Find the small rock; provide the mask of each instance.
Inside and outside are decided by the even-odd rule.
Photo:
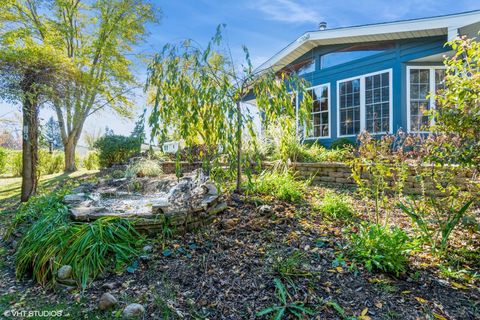
[[[78,193],[76,194],[71,194],[65,195],[64,200],[65,203],[70,204],[71,204],[84,201],[86,198],[85,194],[83,193]]]
[[[153,249],[154,248],[150,245],[147,245],[142,248],[143,252],[148,253],[152,251]]]
[[[263,205],[258,208],[258,212],[262,215],[267,216],[273,213],[273,210],[271,206],[267,205]]]
[[[113,290],[117,285],[117,283],[111,282],[107,283],[106,283],[102,285],[102,288],[105,289]]]
[[[134,304],[129,304],[129,305],[125,307],[122,314],[123,318],[132,318],[141,316],[145,311],[145,309],[141,304],[133,303]]]
[[[99,306],[97,307],[101,310],[107,310],[115,306],[118,302],[118,301],[112,294],[108,293],[104,293],[101,297],[99,301]]]
[[[224,229],[228,230],[233,228],[235,227],[237,223],[237,219],[228,219],[224,220],[222,224],[223,224]]]
[[[60,279],[67,279],[71,278],[73,270],[71,266],[69,265],[63,265],[57,272],[57,277]]]
[[[12,240],[11,243],[12,250],[13,248],[15,250],[17,247],[18,246],[18,242],[16,240]]]

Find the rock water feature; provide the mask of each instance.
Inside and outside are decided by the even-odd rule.
[[[136,229],[143,232],[154,233],[161,231],[166,225],[175,232],[182,232],[196,229],[212,222],[216,214],[226,209],[227,205],[221,198],[215,185],[208,180],[200,169],[178,180],[173,176],[165,176],[160,179],[144,178],[127,179],[125,178],[106,181],[90,187],[77,189],[76,193],[65,196],[64,200],[70,207],[71,218],[76,221],[85,222],[90,222],[102,217],[120,217],[134,220]]]

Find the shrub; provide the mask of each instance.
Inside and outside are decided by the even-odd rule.
[[[38,170],[40,175],[46,175],[55,173],[62,172],[64,168],[64,156],[63,152],[55,151],[52,153],[50,153],[46,150],[39,150],[39,158],[37,170]]]
[[[322,212],[335,219],[348,220],[352,218],[354,214],[351,203],[344,197],[333,192],[328,192],[324,197],[320,205],[320,209]]]
[[[7,173],[9,173],[13,176],[21,176],[22,174],[22,151],[18,150],[14,150],[9,152],[8,156]]]
[[[111,175],[112,177],[112,178],[116,179],[120,179],[125,177],[125,172],[123,170],[117,169],[113,171]]]
[[[281,200],[292,202],[297,202],[301,200],[306,189],[307,182],[295,179],[294,175],[288,171],[284,171],[280,173],[276,171],[263,171],[254,181],[247,184],[247,193],[259,193],[273,196]]]
[[[18,279],[30,272],[35,280],[41,284],[54,284],[54,276],[61,265],[72,265],[74,277],[83,288],[93,279],[103,272],[121,268],[135,256],[139,254],[138,248],[143,238],[138,234],[128,220],[117,218],[101,218],[92,223],[74,223],[69,220],[67,207],[57,201],[57,196],[46,195],[44,199],[50,198],[48,209],[43,209],[38,219],[29,226],[20,242],[15,256],[16,262],[16,272]],[[32,203],[29,208],[38,208],[38,203]]]
[[[157,177],[163,173],[162,167],[158,161],[149,159],[140,159],[133,164],[129,166],[127,170],[125,175],[128,177],[135,177],[133,176],[142,177]]]
[[[95,170],[99,168],[99,157],[97,152],[96,151],[92,151],[88,153],[83,160],[83,166],[88,170]]]
[[[6,172],[8,159],[7,160],[8,155],[7,151],[4,148],[0,147],[0,174],[2,174]]]
[[[409,247],[409,239],[404,231],[396,227],[391,228],[387,226],[382,226],[377,224],[359,225],[359,230],[351,236],[350,252],[354,259],[364,264],[368,271],[377,270],[394,273],[396,276],[405,271],[407,261],[406,254]]]
[[[343,149],[356,146],[355,145],[355,143],[350,140],[346,138],[340,138],[333,141],[330,147],[332,149]]]
[[[139,153],[141,146],[141,141],[136,137],[129,137],[118,135],[106,135],[96,140],[94,147],[98,150],[99,162],[101,167],[110,167],[115,164],[123,163],[131,157]]]

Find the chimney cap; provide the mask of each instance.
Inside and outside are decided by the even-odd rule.
[[[322,21],[322,23],[321,21],[318,25],[318,29],[321,31],[325,30],[327,27],[327,23]]]

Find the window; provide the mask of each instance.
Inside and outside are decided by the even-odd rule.
[[[340,135],[354,135],[359,133],[361,128],[360,125],[360,79],[356,79],[348,81],[340,83],[339,90],[339,97],[340,105],[339,109],[340,113]]]
[[[329,98],[329,85],[321,85],[311,88],[309,91],[313,101],[312,111],[311,118],[312,123],[310,131],[308,135],[309,138],[325,138],[330,137],[329,114],[330,110],[329,105],[330,105]]]
[[[409,131],[419,132],[428,131],[431,124],[431,120],[426,112],[436,107],[433,95],[429,96],[431,92],[436,92],[444,87],[445,69],[442,67],[407,67],[407,102],[408,100],[407,115],[408,127]]]
[[[372,133],[384,133],[389,132],[390,107],[389,80],[389,72],[384,73],[371,76],[365,78],[365,99],[366,121],[366,130]]]
[[[394,48],[395,44],[392,42],[385,42],[383,43],[370,43],[352,46],[333,52],[321,56],[321,68],[324,69],[363,58],[374,55],[387,50]]]
[[[354,136],[364,129],[374,134],[379,134],[392,132],[392,90],[391,86],[392,78],[392,70],[387,70],[337,82],[338,97],[337,101],[338,105],[338,136]]]
[[[303,65],[298,68],[297,73],[299,75],[308,74],[306,73],[314,72],[315,70],[315,60],[309,60]]]

